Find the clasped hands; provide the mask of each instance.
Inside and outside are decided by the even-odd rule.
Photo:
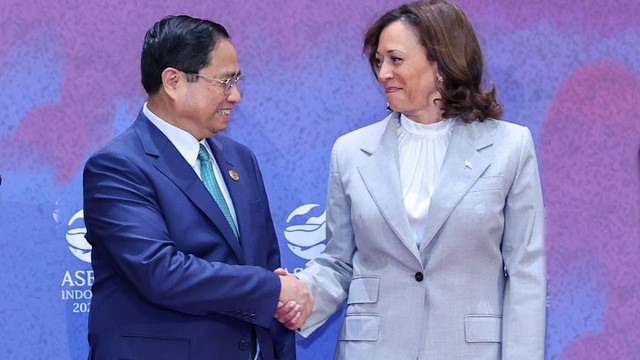
[[[313,310],[314,300],[312,296],[303,282],[283,269],[279,268],[274,271],[279,276],[281,283],[281,290],[277,308],[274,317],[287,328],[291,330],[295,330],[300,329]]]

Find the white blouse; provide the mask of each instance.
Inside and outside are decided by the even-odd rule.
[[[411,120],[405,116],[401,115],[398,130],[398,140],[400,175],[403,193],[404,203],[408,216],[410,225],[415,236],[416,244],[420,247],[424,236],[426,220],[430,204],[430,200],[449,144],[454,122],[450,119],[444,120],[431,124],[422,124]]]

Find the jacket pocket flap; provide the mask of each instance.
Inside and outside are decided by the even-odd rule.
[[[338,340],[349,341],[377,341],[379,334],[379,315],[373,314],[346,314],[342,327],[338,336]]]
[[[488,191],[493,190],[502,190],[504,185],[504,176],[487,176],[479,178],[469,191],[470,192]]]
[[[379,285],[380,280],[379,277],[371,276],[361,276],[353,278],[350,285],[347,304],[365,303],[375,303],[378,301]]]
[[[501,342],[502,317],[498,315],[466,315],[464,320],[465,322],[465,339],[467,343],[486,342]]]

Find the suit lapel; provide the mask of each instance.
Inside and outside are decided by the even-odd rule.
[[[147,154],[155,158],[154,166],[171,181],[216,225],[239,259],[243,259],[242,251],[236,238],[226,219],[203,183],[178,151],[164,134],[158,129],[141,112],[134,126],[141,140],[144,149]]]
[[[476,122],[468,123],[458,119],[455,125],[436,186],[432,197],[426,223],[425,233],[421,248],[422,253],[426,249],[437,233],[458,204],[467,193],[473,185],[489,166],[490,162],[477,151],[493,144],[493,130],[496,125],[489,120],[483,123]]]
[[[400,177],[397,139],[398,113],[393,113],[387,119],[387,125],[380,139],[373,139],[372,143],[362,147],[362,151],[371,156],[363,165],[359,166],[358,170],[367,190],[374,201],[379,211],[401,241],[414,255],[420,261],[418,249],[410,227],[403,200],[402,187]]]
[[[237,173],[235,166],[239,159],[235,159],[228,156],[223,152],[223,145],[214,138],[208,139],[208,143],[219,167],[226,186],[234,206],[236,216],[238,232],[238,239],[234,238],[234,242],[240,244],[245,258],[249,258],[247,251],[252,249],[252,246],[247,246],[246,242],[251,238],[249,237],[251,222],[250,216],[252,210],[249,208],[250,200],[246,197],[249,192],[244,188],[247,186],[247,177],[251,174]],[[233,231],[226,220],[225,222],[230,235],[233,236]],[[231,177],[231,173],[236,173],[238,176],[236,181]]]

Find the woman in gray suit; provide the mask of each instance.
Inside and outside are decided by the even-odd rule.
[[[338,336],[336,359],[507,359],[544,359],[546,277],[541,189],[533,141],[528,128],[499,120],[503,108],[496,101],[495,89],[482,91],[483,58],[474,30],[461,9],[445,0],[405,4],[382,15],[368,30],[364,39],[364,51],[383,89],[392,113],[381,121],[339,137],[333,146],[328,191],[326,252],[296,276],[305,281],[316,302],[309,318],[281,309],[277,317],[291,328],[300,328],[301,335],[308,336],[347,300],[346,315]]]

